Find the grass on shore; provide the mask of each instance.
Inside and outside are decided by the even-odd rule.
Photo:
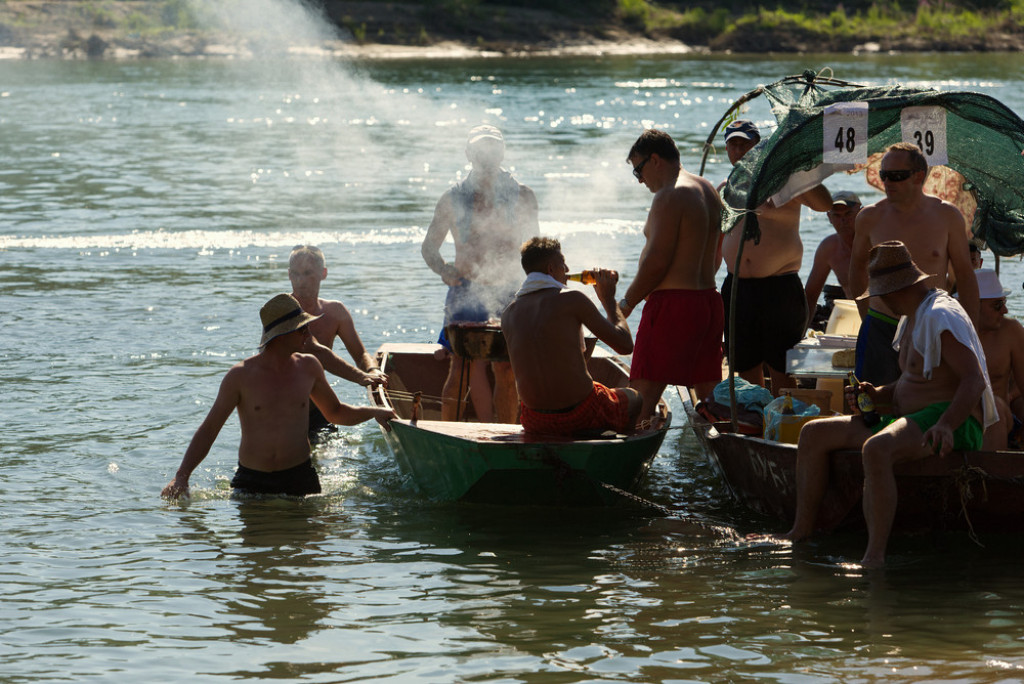
[[[947,2],[922,0],[911,10],[904,9],[894,0],[881,0],[849,12],[841,2],[828,12],[816,12],[758,7],[739,12],[721,7],[708,11],[698,6],[680,10],[642,0],[616,0],[618,15],[626,24],[649,35],[669,35],[684,41],[713,47],[748,42],[741,37],[747,34],[764,34],[783,35],[790,32],[808,42],[820,44],[852,44],[885,38],[898,42],[924,38],[929,42],[962,42],[966,39],[981,40],[995,32],[1014,34],[1024,33],[1024,0],[1009,0],[997,8],[974,10]]]
[[[898,49],[1020,49],[1024,42],[1024,0],[970,0],[971,5],[943,0],[891,0],[851,0],[838,4],[808,0],[777,4],[775,10],[743,0],[570,0],[405,0],[406,11],[378,13],[369,27],[364,19],[334,14],[335,22],[358,42],[382,42],[425,46],[441,38],[479,45],[543,41],[545,32],[528,33],[511,18],[516,10],[543,10],[555,18],[554,25],[585,27],[595,37],[614,27],[651,38],[669,38],[715,50],[754,52],[805,50],[844,51],[862,43],[875,42]],[[202,32],[216,23],[204,15],[204,4],[185,0],[70,0],[59,3],[87,33],[90,29],[152,37],[178,32]],[[51,20],[47,14],[17,14],[18,2],[0,1],[0,40],[17,28],[40,29],[32,24]],[[330,0],[301,0],[305,5],[322,7],[329,16],[331,8],[347,4]],[[244,10],[244,0],[216,0],[239,8]],[[367,4],[387,7],[384,0]]]

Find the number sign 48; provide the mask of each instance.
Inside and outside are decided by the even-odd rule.
[[[835,104],[826,107],[823,113],[823,162],[834,164],[854,164],[867,162],[868,142],[868,102],[852,102]]]

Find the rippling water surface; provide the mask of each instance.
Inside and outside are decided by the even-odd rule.
[[[777,525],[735,508],[682,428],[669,433],[642,495],[677,511],[668,520],[633,511],[520,510],[430,503],[399,474],[375,425],[348,429],[317,449],[325,495],[304,501],[234,501],[227,496],[238,437],[234,418],[193,478],[194,498],[172,505],[159,499],[229,365],[256,351],[259,304],[287,287],[286,255],[297,242],[322,245],[330,270],[322,292],[346,302],[369,349],[389,341],[433,341],[440,319],[445,286],[424,266],[418,249],[437,198],[465,168],[464,141],[468,127],[486,121],[502,126],[508,141],[507,165],[538,193],[542,232],[561,238],[571,267],[603,265],[633,276],[650,194],[632,179],[624,156],[644,125],[668,129],[679,141],[686,167],[696,169],[707,132],[733,99],[763,82],[829,65],[841,79],[875,83],[897,80],[984,91],[1022,112],[1021,57],[931,56],[906,57],[615,58],[347,63],[295,58],[114,63],[0,62],[0,208],[0,310],[4,324],[0,450],[0,507],[5,558],[0,570],[0,679],[11,682],[300,680],[305,681],[732,681],[1017,680],[1024,665],[1024,587],[1019,539],[991,538],[981,549],[962,537],[897,540],[890,570],[868,577],[844,564],[859,557],[864,538],[838,536],[798,549],[732,541],[705,531],[710,524],[743,532],[777,531]],[[805,275],[813,248],[830,229],[822,216],[805,216]],[[1021,312],[1021,264],[1003,261],[1012,312]],[[877,200],[858,177],[828,181]],[[339,381],[334,388],[345,401],[365,402],[359,389]],[[724,179],[728,164],[719,148],[706,175]],[[768,108],[755,102],[747,116],[767,125]]]

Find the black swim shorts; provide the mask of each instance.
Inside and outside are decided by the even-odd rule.
[[[321,493],[321,488],[318,476],[310,458],[306,461],[288,469],[270,472],[257,471],[246,467],[239,464],[231,483],[232,488],[244,493],[263,494],[280,494],[292,496],[301,496]]]
[[[803,287],[798,274],[791,273],[763,278],[744,278],[734,279],[732,274],[728,274],[721,290],[726,313],[725,338],[725,354],[729,354],[730,328],[730,306],[733,284],[737,283],[735,324],[737,331],[732,365],[737,372],[744,372],[765,363],[778,372],[786,372],[786,352],[802,340],[806,331],[807,307]]]

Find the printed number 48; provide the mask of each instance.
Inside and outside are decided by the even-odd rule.
[[[834,144],[837,149],[841,152],[853,153],[856,147],[855,134],[855,129],[852,127],[847,128],[839,127],[837,133]]]
[[[935,141],[933,133],[930,130],[923,133],[920,131],[914,131],[913,136],[917,145],[926,155],[931,156],[934,152]]]

